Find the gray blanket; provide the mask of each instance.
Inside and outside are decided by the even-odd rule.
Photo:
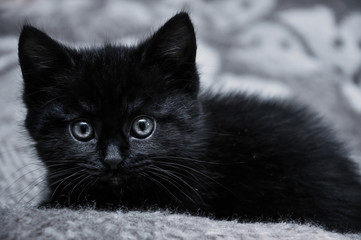
[[[46,171],[33,150],[32,143],[22,125],[25,113],[21,100],[22,83],[17,58],[17,39],[22,23],[29,22],[49,33],[53,37],[77,46],[84,44],[98,45],[105,40],[122,43],[131,44],[146,36],[180,9],[188,9],[196,27],[199,48],[197,60],[201,75],[203,88],[224,92],[236,91],[257,95],[262,98],[292,99],[308,106],[321,115],[347,145],[355,162],[361,165],[361,3],[357,0],[306,0],[281,0],[167,1],[163,0],[135,1],[95,0],[89,1],[1,0],[0,6],[0,239],[258,239],[361,239],[361,235],[331,233],[314,226],[285,223],[270,224],[212,220],[207,218],[173,214],[166,211],[146,212],[105,212],[88,209],[79,210],[55,209],[40,210],[35,207],[45,192],[44,177]]]

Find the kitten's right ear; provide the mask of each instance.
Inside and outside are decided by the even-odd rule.
[[[71,65],[71,60],[67,53],[67,50],[60,44],[41,31],[31,26],[25,25],[22,30],[20,35],[18,48],[18,52],[19,60],[24,79],[25,82],[29,80],[40,81],[41,79],[48,78],[53,74],[59,71],[63,70]],[[36,80],[31,78],[36,77]]]
[[[19,61],[24,81],[24,96],[32,96],[25,98],[25,102],[33,102],[39,100],[35,93],[42,92],[41,90],[57,83],[54,77],[56,74],[60,74],[67,70],[71,67],[72,63],[71,59],[69,55],[69,50],[57,42],[41,31],[31,26],[26,25],[22,29],[19,40],[18,51]]]

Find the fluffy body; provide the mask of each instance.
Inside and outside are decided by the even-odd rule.
[[[153,35],[138,45],[132,47],[109,45],[97,48],[72,49],[59,43],[34,27],[24,25],[19,42],[19,58],[24,80],[24,102],[28,110],[25,125],[35,142],[38,154],[48,170],[47,179],[49,191],[41,206],[53,207],[58,206],[74,207],[92,204],[100,208],[116,208],[121,207],[142,209],[152,207],[172,209],[176,211],[211,216],[222,219],[235,219],[254,221],[273,221],[288,220],[317,223],[330,230],[361,232],[361,187],[355,167],[343,146],[319,118],[304,108],[292,103],[265,101],[239,94],[225,96],[200,92],[198,75],[195,61],[196,43],[193,27],[187,13],[179,13],[171,19]],[[139,116],[150,116],[156,124],[154,132],[148,138],[140,139],[131,136],[132,122]],[[69,126],[78,119],[84,119],[92,124],[95,132],[92,140],[80,141],[73,137]],[[116,169],[111,168],[105,161],[111,154],[119,163]]]

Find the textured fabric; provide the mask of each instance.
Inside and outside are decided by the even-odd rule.
[[[317,240],[346,239],[359,239],[358,235],[344,235],[328,232],[315,227],[304,225],[300,225],[289,223],[267,224],[241,224],[234,221],[216,221],[205,218],[199,217],[171,214],[164,212],[131,212],[127,213],[117,212],[102,212],[89,210],[73,211],[64,209],[56,210],[42,210],[32,209],[16,208],[11,210],[7,209],[0,210],[0,219],[3,223],[3,227],[0,231],[0,239],[42,239],[46,240],[51,239],[61,240],[66,239],[85,239],[89,240],[110,239],[207,239],[240,239],[244,240],[275,239],[304,240],[308,239]],[[12,231],[4,231],[4,229],[11,229]]]
[[[205,218],[171,214],[164,212],[100,212],[92,210],[71,211],[64,209],[39,210],[35,207],[46,189],[43,183],[45,172],[22,125],[26,113],[21,101],[22,86],[20,70],[17,61],[17,40],[21,24],[27,21],[41,28],[55,38],[77,46],[85,43],[98,45],[105,40],[131,44],[150,33],[180,9],[188,9],[195,25],[198,39],[198,63],[204,88],[225,92],[240,91],[258,95],[264,99],[272,98],[291,99],[307,105],[320,115],[334,128],[336,133],[348,146],[354,160],[361,164],[361,13],[361,3],[356,0],[312,0],[278,0],[172,1],[152,0],[148,1],[82,0],[47,1],[3,0],[0,4],[0,224],[0,239],[113,239],[167,239],[171,238],[190,239],[361,239],[359,235],[344,235],[328,232],[319,228],[288,223],[272,224],[255,223],[251,224],[212,220]]]

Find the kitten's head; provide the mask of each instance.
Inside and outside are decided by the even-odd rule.
[[[82,200],[85,196],[100,201],[117,203],[117,197],[131,201],[147,201],[155,191],[163,191],[167,195],[176,195],[176,188],[186,188],[182,181],[191,181],[197,171],[193,159],[197,158],[202,148],[202,111],[198,99],[199,80],[195,64],[196,48],[195,34],[191,21],[186,13],[180,13],[173,17],[152,36],[137,46],[131,47],[108,45],[97,48],[72,49],[54,40],[44,33],[31,26],[25,26],[22,31],[19,43],[19,58],[24,81],[23,100],[28,110],[25,124],[31,136],[35,140],[38,153],[48,170],[48,180],[51,191],[50,201],[61,201],[62,196],[71,204]],[[188,187],[184,192],[194,190]]]

